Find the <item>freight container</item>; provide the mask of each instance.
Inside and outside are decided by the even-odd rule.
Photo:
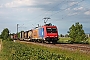
[[[39,37],[40,39],[44,39],[44,28],[39,28]]]
[[[15,35],[14,33],[13,38],[16,40],[18,38],[16,33]]]
[[[38,39],[39,36],[38,29],[35,29],[31,32],[33,32],[32,35],[32,39]]]
[[[10,36],[11,39],[14,39],[14,37],[12,33]]]
[[[31,39],[32,37],[32,30],[29,30],[28,33],[28,39]]]
[[[21,31],[20,35],[20,39],[23,40],[24,40],[24,31]]]
[[[25,39],[29,38],[28,37],[28,31],[26,31],[24,35],[25,35]]]

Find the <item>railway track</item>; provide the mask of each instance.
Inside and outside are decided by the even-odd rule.
[[[90,45],[82,44],[56,44],[56,46],[66,48],[64,49],[68,49],[74,51],[76,50],[87,53],[90,53]]]
[[[32,44],[34,44],[44,46],[52,48],[59,48],[68,50],[72,51],[76,51],[76,50],[86,53],[90,53],[90,45],[86,44],[51,44],[41,43],[29,42],[23,41],[19,41],[22,42]]]

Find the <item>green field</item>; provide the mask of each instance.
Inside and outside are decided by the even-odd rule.
[[[59,38],[58,42],[61,43],[70,43],[68,41],[71,39],[68,37],[59,37]],[[89,45],[90,43],[90,36],[88,39]]]
[[[15,42],[7,41],[9,42],[3,41],[3,48],[1,52],[0,53],[0,60],[90,60],[90,56],[89,58],[90,54],[82,53],[78,51],[74,52],[72,51],[64,50],[56,48],[51,48],[38,45],[30,44]]]
[[[90,36],[88,39],[90,45]]]
[[[3,44],[3,49],[0,54],[0,60],[71,60],[71,58],[64,56],[60,54],[54,53],[56,52],[51,52],[46,48],[41,47],[36,45],[31,44],[19,43],[15,42],[15,43],[10,41],[8,42],[4,41]]]
[[[67,41],[71,39],[68,37],[60,37],[58,41],[60,43],[67,43],[69,42]]]

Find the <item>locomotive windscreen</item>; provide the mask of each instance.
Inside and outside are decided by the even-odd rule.
[[[52,28],[52,33],[57,33],[57,29],[56,28]]]
[[[47,28],[46,31],[47,29],[47,33],[57,33],[57,28]]]

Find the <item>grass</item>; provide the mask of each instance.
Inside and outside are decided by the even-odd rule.
[[[0,53],[0,60],[13,60],[11,59],[16,60],[18,59],[19,60],[24,60],[25,57],[26,60],[56,60],[54,59],[59,60],[66,60],[68,58],[67,60],[85,60],[90,60],[90,54],[84,53],[77,51],[73,51],[65,50],[57,48],[53,48],[37,45],[24,43],[22,42],[23,43],[11,42],[3,42],[3,49]],[[60,59],[56,59],[59,57],[61,57]],[[28,57],[32,57],[28,59],[27,59]],[[43,57],[43,59],[40,59],[41,58]],[[65,59],[63,59],[61,58],[65,58]],[[18,58],[22,58],[20,59]],[[39,56],[39,59],[38,58]],[[51,58],[53,59],[50,59]]]
[[[88,39],[89,45],[90,43],[90,36]]]
[[[71,39],[68,37],[59,37],[59,38],[58,42],[61,43],[70,43],[68,41]],[[90,43],[90,36],[88,39],[89,45]]]
[[[79,51],[73,51],[65,50],[59,49],[61,50],[57,49],[51,49],[51,51],[58,53],[67,57],[70,57],[74,59],[75,60],[90,60],[90,54],[83,53]]]
[[[67,41],[71,39],[68,37],[60,37],[58,41],[60,43],[67,43],[69,42]]]

